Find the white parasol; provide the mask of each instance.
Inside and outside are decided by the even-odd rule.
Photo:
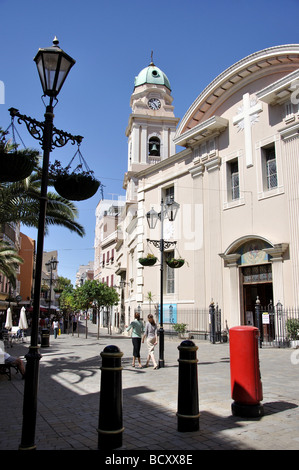
[[[5,327],[7,329],[11,329],[13,325],[12,324],[12,313],[10,308],[8,308],[7,311]]]
[[[26,315],[25,308],[23,307],[22,306],[20,314],[19,323],[18,325],[21,330],[25,330],[28,329],[28,325]]]

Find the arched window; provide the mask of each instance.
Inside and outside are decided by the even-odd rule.
[[[151,137],[149,140],[149,156],[160,156],[160,139],[157,137]]]

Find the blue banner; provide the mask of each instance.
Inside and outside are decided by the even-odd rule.
[[[163,304],[163,323],[168,323],[173,324],[177,323],[177,304]],[[160,316],[160,304],[159,307],[159,321],[161,321]]]

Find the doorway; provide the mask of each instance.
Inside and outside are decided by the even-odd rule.
[[[261,307],[267,307],[273,300],[272,272],[272,268],[271,264],[266,264],[262,265],[252,266],[242,268],[243,299],[243,324],[248,325],[257,326],[257,322],[255,316],[255,308],[257,297],[259,297]]]

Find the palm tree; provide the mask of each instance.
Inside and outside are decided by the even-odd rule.
[[[18,255],[16,249],[1,239],[0,244],[0,272],[5,276],[6,276],[14,288],[16,287],[16,282],[17,270],[18,266],[24,262],[22,258]]]
[[[39,204],[41,180],[38,172],[33,172],[29,177],[24,180],[13,183],[0,183],[0,224],[11,222],[20,222],[24,225],[31,227],[38,227]],[[75,205],[70,201],[54,193],[49,191],[47,195],[46,232],[50,225],[58,225],[63,226],[83,237],[85,233],[84,227],[75,220],[78,216],[78,211]]]
[[[148,291],[146,297],[146,298],[149,302],[149,312],[151,315],[151,303],[154,302],[154,296],[152,292],[150,291]]]

